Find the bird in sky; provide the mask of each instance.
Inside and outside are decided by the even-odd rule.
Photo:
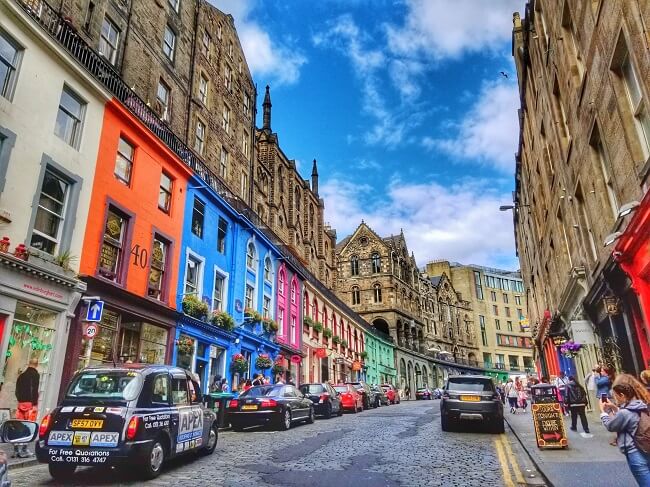
[[[507,79],[508,78],[508,74],[506,72],[502,71],[501,70],[500,74]]]

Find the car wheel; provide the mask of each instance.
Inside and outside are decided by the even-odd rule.
[[[452,431],[452,426],[451,421],[447,418],[449,417],[443,416],[441,414],[441,427],[442,431],[449,432],[447,431]]]
[[[375,404],[375,408],[379,408],[381,405],[381,401],[378,399],[376,399]]]
[[[502,434],[506,432],[505,431],[504,423],[503,419],[495,419],[490,425],[490,430],[494,433],[498,434]]]
[[[310,406],[308,418],[307,417],[306,423],[311,424],[313,424],[315,421],[315,415],[314,408]],[[331,404],[330,407],[330,416],[328,417],[331,417]]]
[[[207,456],[211,454],[215,451],[217,443],[218,437],[218,429],[216,424],[211,426],[206,444],[200,451],[201,454]]]
[[[291,425],[291,413],[289,409],[285,409],[281,414],[281,416],[279,424],[279,429],[283,431],[290,429]]]
[[[54,480],[61,481],[69,480],[72,476],[76,469],[76,465],[60,464],[50,463],[48,466],[49,472],[51,476]]]
[[[338,415],[339,417],[343,415],[344,411],[343,407],[341,403],[339,403]]]
[[[142,474],[144,478],[148,480],[156,478],[160,474],[165,457],[165,450],[163,445],[159,439],[156,439],[145,449],[144,460],[142,464],[143,469]]]
[[[326,419],[330,419],[332,415],[332,404],[330,403],[329,402],[325,409],[324,418]]]

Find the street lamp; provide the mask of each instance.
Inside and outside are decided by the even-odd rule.
[[[632,201],[620,207],[619,211],[618,212],[618,219],[622,218],[626,216],[636,209],[641,204],[637,201]]]
[[[604,241],[604,247],[606,247],[612,244],[617,240],[623,235],[623,233],[619,231],[617,231],[607,236]]]
[[[501,205],[499,208],[500,211],[505,211],[522,208],[525,207],[530,207],[530,205],[521,205],[516,204],[512,205]]]

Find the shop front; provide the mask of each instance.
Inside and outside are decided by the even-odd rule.
[[[56,406],[63,365],[66,360],[66,346],[70,322],[73,316],[73,312],[86,288],[85,284],[63,273],[48,269],[5,253],[0,253],[0,352],[5,359],[0,382],[0,407],[4,414],[14,416],[16,407],[15,387],[16,379],[27,367],[31,359],[37,359],[40,377],[39,392],[39,418]]]
[[[280,361],[285,369],[286,371],[283,376],[284,381],[286,382],[293,381],[297,386],[303,377],[303,361],[306,354],[301,350],[284,343],[279,343],[279,353],[276,362]]]
[[[229,380],[233,391],[240,387],[241,383],[248,379],[253,379],[256,374],[261,373],[273,383],[275,379],[272,369],[262,368],[258,367],[258,358],[262,355],[267,356],[272,362],[276,362],[280,349],[267,333],[260,332],[259,328],[243,325],[235,328],[233,334],[235,338],[231,354],[228,360],[228,368]],[[247,365],[245,370],[238,370],[233,367],[233,358],[240,354]]]

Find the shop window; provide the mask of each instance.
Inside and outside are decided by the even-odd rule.
[[[135,149],[130,143],[120,136],[116,158],[116,163],[114,173],[117,178],[128,186],[130,185],[132,173],[134,154]]]
[[[169,390],[170,392],[169,376],[166,374],[158,374],[154,379],[153,383],[153,387],[151,395],[151,402],[158,404],[169,404]]]
[[[108,211],[99,259],[99,267],[98,272],[103,277],[120,283],[120,273],[125,249],[126,236],[129,220],[126,216],[120,213],[115,208],[110,207]]]
[[[189,405],[189,399],[187,383],[187,378],[182,378],[172,377],[172,401],[174,405],[179,406],[185,405]]]
[[[203,236],[205,205],[202,201],[195,197],[194,199],[192,217],[192,223],[191,230],[197,237],[202,238]]]
[[[158,208],[164,212],[169,214],[171,203],[173,181],[171,177],[164,172],[162,172],[160,182],[158,204]]]
[[[221,254],[225,253],[226,247],[226,240],[228,228],[228,223],[223,217],[219,217],[218,221],[217,244],[217,249]]]
[[[148,282],[148,296],[157,299],[163,299],[163,289],[165,281],[165,277],[167,257],[169,247],[169,243],[155,233],[152,248],[151,259],[151,263]]]
[[[104,308],[102,315],[101,321],[97,323],[97,332],[92,340],[82,340],[82,348],[79,360],[78,368],[81,368],[93,365],[100,365],[113,362],[114,356],[113,352],[114,348],[115,337],[118,329],[120,318],[119,314]]]
[[[30,243],[32,247],[53,255],[59,251],[70,194],[71,183],[49,168],[45,172],[38,200],[38,204]]]
[[[129,361],[133,362],[157,364],[163,364],[165,360],[168,333],[166,329],[146,323],[134,322],[125,323],[123,322],[121,326],[118,354],[119,361],[124,362]]]

